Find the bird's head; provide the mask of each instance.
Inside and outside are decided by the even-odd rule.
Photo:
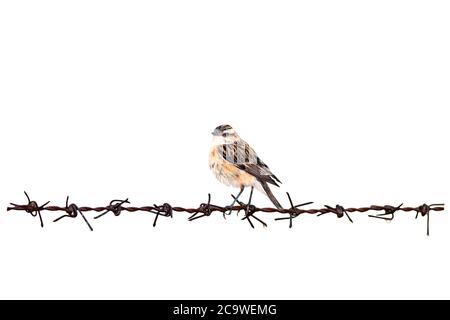
[[[221,125],[215,128],[213,132],[212,131],[214,145],[215,144],[228,144],[233,143],[238,140],[240,139],[238,135],[234,129],[229,125],[225,124],[226,125]]]

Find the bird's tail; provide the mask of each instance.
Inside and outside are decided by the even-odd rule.
[[[275,197],[271,191],[269,186],[268,186],[267,182],[263,181],[260,181],[260,183],[265,192],[273,204],[279,209],[284,209]]]

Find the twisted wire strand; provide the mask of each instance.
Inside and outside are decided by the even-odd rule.
[[[269,207],[255,207],[253,212],[255,212],[289,214],[296,214],[294,215],[305,214],[336,213],[333,210],[328,208],[314,209],[280,209]],[[345,210],[350,213],[357,212],[364,213],[370,211],[381,211],[389,209],[392,206],[388,205],[381,206],[379,205],[373,205],[369,207],[353,208],[355,207],[346,208]],[[145,212],[152,212],[158,209],[157,206],[144,206],[140,207],[128,206],[123,206],[121,211],[134,212],[140,211]],[[211,205],[210,212],[225,212],[229,210],[238,211],[246,209],[246,205],[240,205],[231,207],[227,206],[222,207],[215,205]],[[196,208],[188,208],[175,206],[171,208],[174,212],[197,213],[206,213],[205,209],[200,207]],[[108,210],[109,206],[98,207],[80,206],[79,210],[83,212],[88,212],[92,211],[97,212]],[[15,206],[7,208],[7,211],[28,211],[33,209],[33,206],[25,205],[15,205]],[[49,211],[53,212],[62,211],[66,211],[66,207],[56,206],[46,206],[40,210],[43,211]],[[420,207],[403,207],[397,210],[400,211],[409,212],[413,211],[417,212]],[[430,211],[443,211],[446,209],[442,206],[432,207],[431,206]]]
[[[240,205],[230,206],[222,206],[211,204],[211,195],[208,194],[208,203],[201,203],[197,208],[189,208],[177,206],[173,206],[168,203],[160,205],[141,206],[141,207],[126,205],[124,203],[131,203],[127,200],[114,200],[110,201],[109,205],[96,207],[86,206],[79,206],[73,203],[69,205],[67,196],[66,206],[48,205],[49,201],[39,207],[36,201],[31,201],[26,192],[28,204],[17,204],[11,203],[11,206],[7,207],[7,211],[24,211],[30,213],[34,216],[38,214],[41,220],[41,226],[43,227],[41,212],[45,211],[52,212],[65,212],[65,217],[75,218],[79,212],[92,231],[93,230],[86,218],[84,217],[83,212],[103,212],[94,219],[100,218],[110,212],[117,216],[124,212],[145,212],[155,214],[154,227],[159,216],[172,217],[174,212],[191,214],[188,220],[192,221],[202,217],[210,216],[213,212],[224,213],[230,211],[245,211],[245,216],[242,220],[246,219],[252,228],[255,228],[250,218],[252,218],[266,226],[262,220],[255,216],[255,213],[277,213],[289,216],[275,219],[276,221],[290,219],[289,227],[292,228],[292,220],[303,214],[309,214],[319,216],[330,213],[334,214],[339,218],[346,216],[352,222],[353,222],[348,213],[364,213],[372,211],[385,211],[385,213],[376,215],[368,215],[373,218],[378,218],[386,220],[393,220],[396,212],[416,212],[416,220],[419,215],[427,217],[427,235],[429,235],[429,216],[432,211],[439,212],[444,210],[444,204],[425,204],[415,207],[404,207],[403,204],[396,207],[389,205],[374,205],[363,207],[353,207],[345,208],[339,205],[332,207],[326,205],[322,208],[314,209],[300,209],[299,207],[312,204],[312,202],[305,203],[294,206],[290,194],[287,194],[291,207],[281,209],[270,207],[257,207],[251,204],[247,204],[237,201]]]

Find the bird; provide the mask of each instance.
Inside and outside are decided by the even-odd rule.
[[[212,133],[213,137],[212,146],[209,153],[209,167],[216,178],[222,183],[228,186],[241,188],[237,196],[233,196],[234,200],[230,207],[230,211],[226,214],[230,214],[234,205],[241,195],[246,187],[251,187],[249,202],[250,203],[254,188],[267,195],[276,208],[282,209],[281,205],[275,197],[270,189],[269,184],[279,187],[280,180],[276,177],[265,163],[261,159],[249,144],[241,138],[235,130],[229,124],[224,124],[216,127]]]

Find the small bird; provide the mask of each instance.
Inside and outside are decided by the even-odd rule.
[[[234,200],[230,207],[232,208],[246,187],[251,187],[249,203],[250,203],[254,188],[266,194],[271,201],[279,210],[283,208],[271,191],[268,184],[274,185],[278,187],[281,182],[270,170],[268,166],[262,161],[248,143],[243,140],[230,125],[220,125],[212,132],[213,138],[212,147],[209,154],[209,166],[216,178],[225,185],[240,188],[240,191]],[[230,209],[228,214],[232,213]]]

